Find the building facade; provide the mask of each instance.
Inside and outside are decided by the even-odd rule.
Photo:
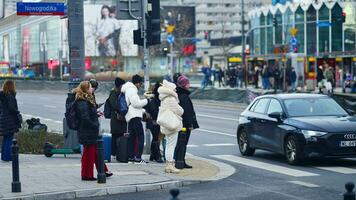
[[[326,63],[336,69],[340,68],[344,74],[350,73],[355,77],[356,69],[356,3],[353,1],[342,1],[344,2],[330,0],[326,1],[313,1],[295,1],[294,3],[288,2],[284,5],[280,4],[266,6],[250,11],[249,14],[251,30],[249,34],[250,40],[250,48],[251,56],[250,61],[255,63],[271,65],[288,66],[298,67],[299,75],[306,79],[314,80],[316,77],[317,67]],[[346,15],[344,23],[342,20],[344,13]]]

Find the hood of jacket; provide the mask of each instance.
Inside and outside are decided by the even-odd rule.
[[[158,88],[159,98],[161,101],[167,97],[173,97],[177,99],[178,101],[178,96],[175,90],[176,86],[174,83],[169,82],[165,80],[164,79],[162,86]]]
[[[122,84],[121,92],[125,93],[129,90],[131,89],[136,91],[135,92],[136,94],[138,90],[136,86],[131,82],[126,82],[123,86]]]
[[[189,90],[179,87],[177,87],[176,90],[178,95],[184,94],[189,95],[190,95],[191,92]]]

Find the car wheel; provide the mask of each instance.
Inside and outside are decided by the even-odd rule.
[[[252,156],[254,154],[255,150],[255,149],[250,147],[250,143],[247,134],[247,132],[243,129],[238,132],[238,137],[237,137],[240,153],[244,156]]]
[[[299,165],[303,163],[304,159],[304,155],[296,137],[294,135],[290,135],[285,141],[284,147],[285,151],[285,155],[288,163],[292,165]]]

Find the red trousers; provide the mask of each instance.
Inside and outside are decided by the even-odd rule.
[[[84,177],[89,178],[93,178],[94,176],[94,163],[96,167],[96,169],[98,169],[97,160],[97,152],[96,148],[97,146],[96,144],[94,145],[83,145],[83,153],[81,161],[81,176]],[[108,170],[107,166],[108,165],[104,164],[104,169],[106,173]]]

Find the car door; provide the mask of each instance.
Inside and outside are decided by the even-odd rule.
[[[264,134],[264,130],[263,125],[266,119],[265,115],[267,108],[268,104],[270,100],[269,98],[263,98],[259,100],[257,104],[252,111],[253,113],[253,117],[254,118],[250,119],[253,123],[253,133],[251,136],[255,143],[255,145],[256,147],[265,148],[266,145],[265,144],[263,136]]]
[[[281,139],[282,135],[282,130],[280,127],[283,123],[277,120],[278,119],[270,118],[268,115],[275,112],[283,113],[283,109],[280,103],[277,99],[273,98],[272,98],[269,103],[266,115],[265,114],[263,122],[261,122],[261,127],[263,130],[263,132],[261,132],[264,143],[266,145],[265,148],[271,150],[271,151],[280,152],[281,148],[282,148],[280,144]]]

